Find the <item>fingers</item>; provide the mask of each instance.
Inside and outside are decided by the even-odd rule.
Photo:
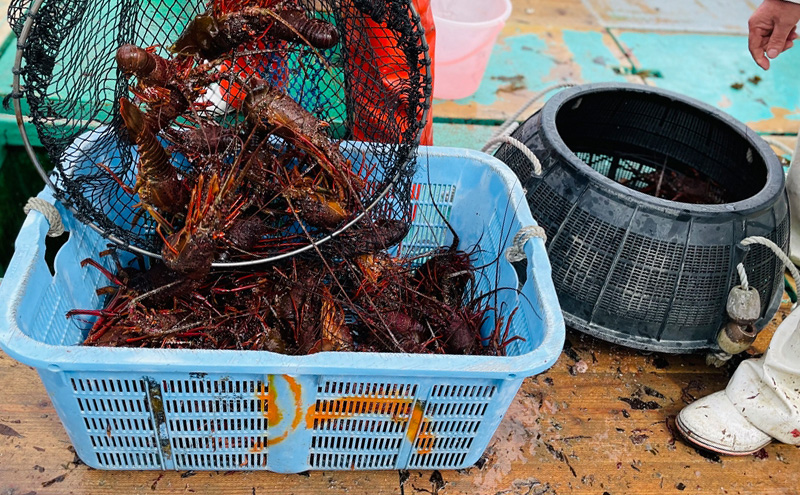
[[[800,36],[797,32],[797,26],[793,25],[787,31],[784,25],[782,30],[780,25],[776,24],[771,31],[761,28],[752,27],[749,34],[748,43],[749,50],[755,62],[764,70],[768,70],[770,66],[770,59],[774,59],[781,53],[794,46],[794,41]]]
[[[749,33],[748,46],[750,52],[753,59],[761,68],[765,70],[769,69],[770,64],[769,60],[765,55],[765,49],[769,37],[769,33],[762,29],[751,29]]]
[[[790,33],[781,51],[781,53],[793,47],[794,45],[794,40],[796,40],[798,36],[797,32],[796,31],[796,27],[795,25]]]
[[[791,38],[792,33],[796,31],[796,26],[786,23],[776,22],[771,35],[767,44],[766,51],[767,57],[774,59],[783,51],[786,44]]]
[[[798,38],[797,25],[800,20],[800,0],[783,1],[779,0],[764,0],[751,16],[748,21],[749,34],[748,43],[749,50],[755,62],[766,71],[770,66],[770,59],[774,59],[781,53],[794,45],[794,41]]]

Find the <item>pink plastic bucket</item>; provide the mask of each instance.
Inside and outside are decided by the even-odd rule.
[[[512,7],[510,0],[432,0],[431,4],[436,30],[436,51],[434,57],[435,74],[434,97],[445,99],[456,99],[468,97],[476,92],[481,82],[497,37],[511,13]]]

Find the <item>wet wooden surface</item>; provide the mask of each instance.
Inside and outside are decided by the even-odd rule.
[[[706,366],[702,355],[677,356],[641,353],[569,332],[567,345],[558,362],[547,372],[525,381],[479,465],[462,471],[313,472],[301,474],[198,472],[115,472],[89,469],[78,460],[35,371],[0,353],[0,381],[4,395],[0,407],[0,495],[93,494],[173,494],[200,493],[300,495],[325,494],[371,495],[380,494],[465,494],[518,495],[582,493],[591,494],[707,493],[736,494],[793,494],[800,488],[800,448],[773,443],[756,456],[733,458],[698,452],[673,434],[674,417],[685,404],[725,387],[731,368],[713,369]],[[751,354],[763,353],[775,324],[763,332]],[[779,323],[788,308],[787,303],[773,321]]]
[[[731,369],[708,369],[702,355],[674,356],[641,353],[568,332],[568,346],[552,370],[525,381],[480,464],[464,471],[313,472],[302,474],[195,472],[114,472],[89,469],[78,460],[35,371],[0,352],[0,495],[69,494],[156,494],[217,493],[251,495],[372,494],[556,494],[713,493],[728,494],[797,493],[800,486],[800,448],[773,443],[757,456],[726,458],[699,452],[673,435],[674,415],[687,403],[724,387]],[[457,102],[435,102],[437,144],[479,148],[493,129],[487,125],[506,117],[537,91],[559,81],[634,80],[669,88],[672,83],[704,85],[695,72],[670,59],[669,70],[651,55],[664,38],[648,41],[603,23],[608,20],[591,12],[581,0],[515,0],[513,16],[504,30],[484,85],[475,97]],[[761,132],[776,134],[783,143],[791,147],[796,130],[798,106],[777,82],[765,78],[757,84],[745,80],[753,75],[727,71],[721,60],[710,60],[716,74],[734,74],[719,81],[709,104],[725,104],[719,94],[732,84],[743,82],[743,92],[735,94],[728,108],[753,110],[746,100],[763,99],[773,116],[763,121],[742,119]],[[770,337],[770,328],[761,334],[753,353],[763,352]],[[776,77],[797,81],[792,75],[800,66],[797,62]],[[640,71],[663,70],[661,78],[642,75]],[[712,51],[700,55],[707,58],[735,56]],[[690,56],[668,52],[663,59]]]

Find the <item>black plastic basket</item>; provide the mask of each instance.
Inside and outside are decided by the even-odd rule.
[[[763,236],[788,250],[789,213],[782,166],[767,144],[754,131],[715,108],[674,93],[650,87],[627,84],[590,84],[562,91],[512,134],[537,154],[544,173],[537,177],[531,163],[513,146],[503,145],[495,154],[515,171],[523,183],[533,215],[546,231],[554,281],[567,324],[579,331],[639,349],[677,353],[716,347],[716,336],[726,320],[725,304],[731,287],[739,283],[735,266],[743,261],[751,285],[760,291],[762,309],[756,328],[764,328],[778,308],[783,291],[783,266],[766,246],[737,247],[746,236]],[[663,184],[658,191],[641,180],[665,175],[706,177],[705,190],[692,194],[697,204],[689,203],[687,191],[674,190],[664,199]]]

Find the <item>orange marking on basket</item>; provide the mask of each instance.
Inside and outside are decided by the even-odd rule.
[[[268,426],[272,427],[280,422],[282,415],[275,404],[275,393],[272,375],[269,377],[269,389],[267,389],[262,382],[260,391],[256,394],[256,398],[259,400],[260,410],[262,414],[268,421]]]
[[[250,453],[261,453],[264,449],[266,445],[263,443],[261,439],[258,439],[250,450]]]
[[[435,436],[429,431],[431,422],[429,418],[425,418],[424,414],[423,405],[418,401],[414,406],[406,433],[407,439],[413,444],[416,438],[418,441],[417,452],[420,454],[427,454],[431,453],[433,442]]]
[[[269,447],[281,442],[285,440],[288,436],[288,431],[277,437],[268,439],[265,446]]]
[[[430,419],[425,417],[424,404],[416,401],[412,407],[413,399],[404,397],[388,396],[390,397],[344,397],[336,399],[327,399],[319,400],[317,404],[310,406],[306,414],[306,425],[308,429],[314,429],[320,422],[352,418],[362,414],[390,415],[392,421],[399,423],[407,423],[406,438],[412,444],[419,438],[417,452],[421,454],[427,454],[431,452],[435,436],[429,431]]]
[[[282,435],[272,438],[268,438],[264,440],[258,439],[250,450],[251,453],[257,453],[262,452],[265,448],[281,442],[287,438],[290,432],[295,430],[302,421],[302,389],[297,380],[284,374],[282,377],[286,382],[292,394],[294,401],[294,413],[290,427]],[[269,387],[265,387],[263,383],[256,396],[260,404],[260,410],[262,414],[267,420],[268,424],[268,428],[273,428],[280,424],[284,418],[283,414],[277,404],[277,389],[275,385],[275,375],[270,375],[268,379]]]
[[[272,428],[280,423],[283,418],[283,415],[276,404],[277,394],[274,383],[274,375],[270,375],[268,379],[269,385],[267,397],[268,403],[267,410],[262,412],[268,421],[268,427]]]
[[[322,410],[317,410],[316,404],[309,407],[306,417],[306,424],[309,429],[313,428],[316,420],[323,420],[348,419],[360,414],[391,414],[393,420],[400,422],[408,420],[398,416],[402,412],[397,409],[406,409],[412,402],[411,398],[388,397],[343,397],[336,399],[325,399],[318,401]]]
[[[259,453],[263,452],[265,448],[272,446],[285,440],[288,436],[288,431],[277,437],[269,439],[258,439],[250,450],[250,453]]]
[[[411,190],[411,200],[419,200],[421,194],[422,184],[413,184]]]

